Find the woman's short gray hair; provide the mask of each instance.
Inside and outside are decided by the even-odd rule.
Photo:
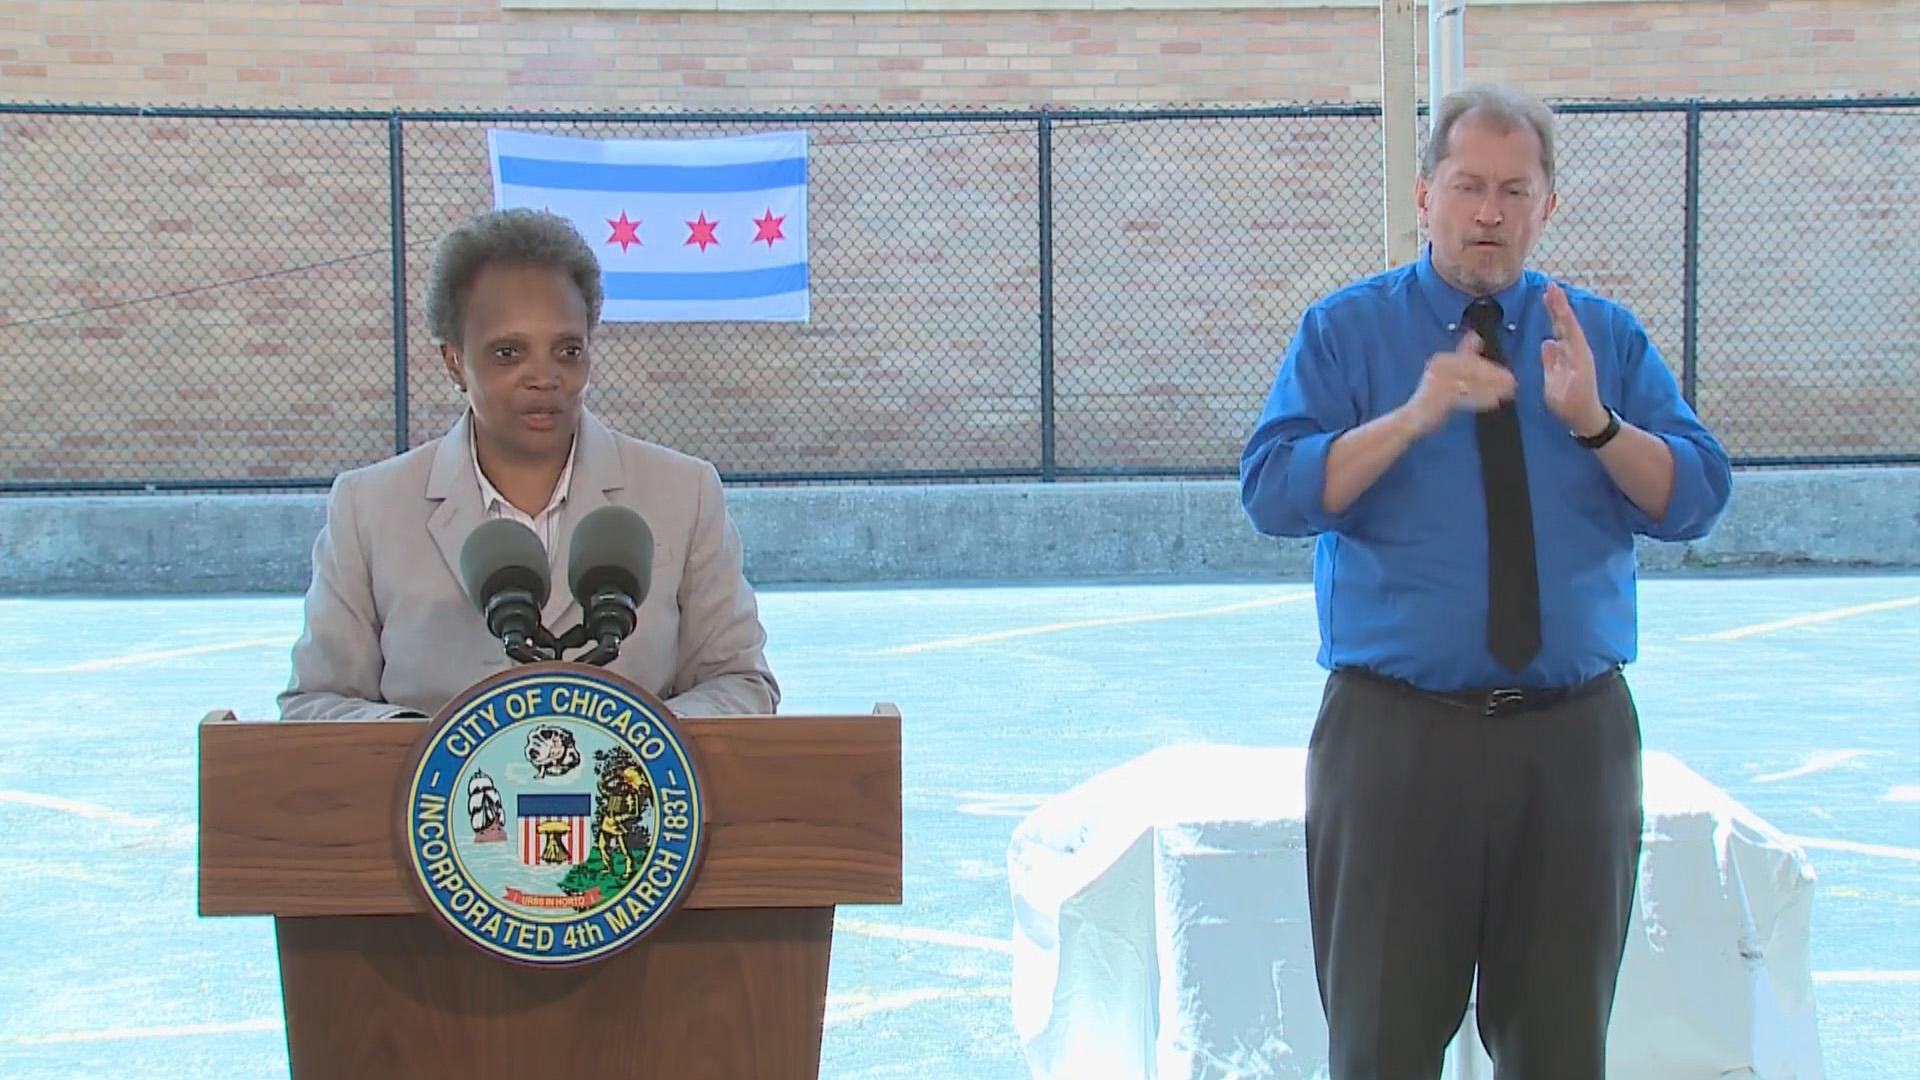
[[[548,212],[514,207],[482,214],[461,225],[441,240],[434,254],[426,297],[428,328],[435,343],[459,344],[466,299],[481,269],[492,264],[551,267],[565,272],[575,283],[587,307],[590,327],[598,325],[603,303],[603,291],[599,264],[592,250],[567,219]]]
[[[1502,131],[1511,131],[1524,125],[1532,128],[1541,145],[1541,161],[1548,191],[1553,190],[1555,174],[1554,123],[1552,113],[1542,102],[1520,91],[1496,85],[1477,84],[1446,94],[1438,104],[1432,131],[1421,159],[1421,174],[1430,179],[1450,151],[1450,134],[1456,123],[1468,112],[1474,113],[1476,119],[1489,122]]]

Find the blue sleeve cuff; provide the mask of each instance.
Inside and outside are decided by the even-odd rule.
[[[1664,517],[1656,521],[1627,499],[1635,531],[1662,541],[1687,541],[1701,539],[1708,534],[1724,512],[1730,492],[1731,475],[1722,462],[1710,463],[1695,443],[1685,437],[1655,432],[1667,445],[1673,458],[1673,485]]]
[[[1323,507],[1328,449],[1339,433],[1314,432],[1276,444],[1265,444],[1243,464],[1241,487],[1243,508],[1257,531],[1268,536],[1305,537],[1334,530],[1347,516],[1328,514]]]
[[[1331,445],[1344,431],[1306,435],[1294,443],[1287,465],[1287,481],[1286,490],[1291,512],[1313,533],[1334,532],[1347,517],[1346,513],[1335,515],[1326,511],[1324,500],[1328,453]]]

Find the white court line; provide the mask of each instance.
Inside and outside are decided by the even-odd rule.
[[[1012,942],[1008,940],[942,930],[911,927],[899,927],[853,920],[835,921],[835,929],[870,937],[910,941],[997,952],[1008,955],[1012,953]]]
[[[874,1014],[906,1008],[927,1002],[972,998],[1005,998],[1010,996],[1010,987],[988,987],[925,988],[871,996],[859,993],[829,996],[824,1021],[828,1025],[861,1019]]]
[[[96,804],[36,793],[16,790],[0,790],[0,802],[33,807],[105,822],[115,825],[145,828],[157,827],[163,824],[162,820],[135,816]]]
[[[958,792],[957,797],[964,800],[956,805],[956,812],[972,815],[1023,818],[1052,797],[1047,795],[970,792]]]
[[[1788,841],[1801,847],[1819,850],[1831,850],[1920,862],[1920,849],[1837,840],[1829,840],[1801,837],[1786,837]]]
[[[218,653],[270,647],[290,647],[296,638],[284,637],[260,638],[151,652],[127,654],[55,667],[25,669],[23,673],[36,675],[81,673]]]
[[[907,655],[1029,637],[1080,629],[1128,625],[1231,614],[1310,600],[1315,596],[1310,589],[1271,597],[1205,608],[1066,621],[951,638],[894,647],[880,651],[879,655]]]
[[[1681,639],[1688,642],[1727,641],[1762,635],[1781,630],[1822,623],[1884,611],[1920,606],[1920,595],[1898,599],[1810,613],[1779,620],[1721,631],[1712,634],[1689,636]]]
[[[1865,755],[1865,750],[1851,749],[1850,750],[1824,751],[1815,754],[1802,765],[1786,771],[1754,777],[1752,783],[1771,783],[1798,778],[1832,769]]]
[[[82,1031],[55,1032],[42,1035],[19,1036],[10,1041],[20,1046],[64,1044],[268,1032],[283,1031],[283,1020],[277,1017],[267,1017],[246,1021],[146,1027],[129,1027]]]
[[[1855,984],[1920,983],[1920,970],[1845,970],[1841,971],[1814,971],[1811,978],[1817,984]]]

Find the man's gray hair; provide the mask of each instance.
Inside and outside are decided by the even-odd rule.
[[[1450,151],[1450,137],[1453,127],[1466,113],[1473,112],[1475,119],[1490,123],[1503,132],[1514,130],[1524,125],[1532,128],[1541,145],[1541,161],[1548,191],[1553,190],[1555,175],[1554,124],[1552,113],[1544,103],[1520,91],[1497,85],[1475,84],[1443,96],[1437,107],[1435,121],[1421,159],[1421,174],[1429,180]]]
[[[548,212],[517,208],[480,214],[441,239],[434,254],[426,297],[428,326],[434,342],[458,345],[467,298],[480,271],[487,265],[541,266],[562,270],[573,280],[586,304],[589,327],[598,325],[604,299],[599,264],[591,248],[567,219]]]

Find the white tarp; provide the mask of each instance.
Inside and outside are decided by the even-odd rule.
[[[1008,855],[1014,915],[1012,1013],[1035,1077],[1045,1080],[1303,1080],[1326,1075],[1326,1032],[1314,974],[1304,863],[1304,750],[1182,744],[1156,751],[1090,779],[1042,805],[1016,829]],[[1609,1039],[1609,1080],[1822,1080],[1808,951],[1814,873],[1799,847],[1668,754],[1644,755],[1646,827],[1639,883]],[[1469,1015],[1448,1056],[1446,1080],[1487,1080],[1492,1074]]]

